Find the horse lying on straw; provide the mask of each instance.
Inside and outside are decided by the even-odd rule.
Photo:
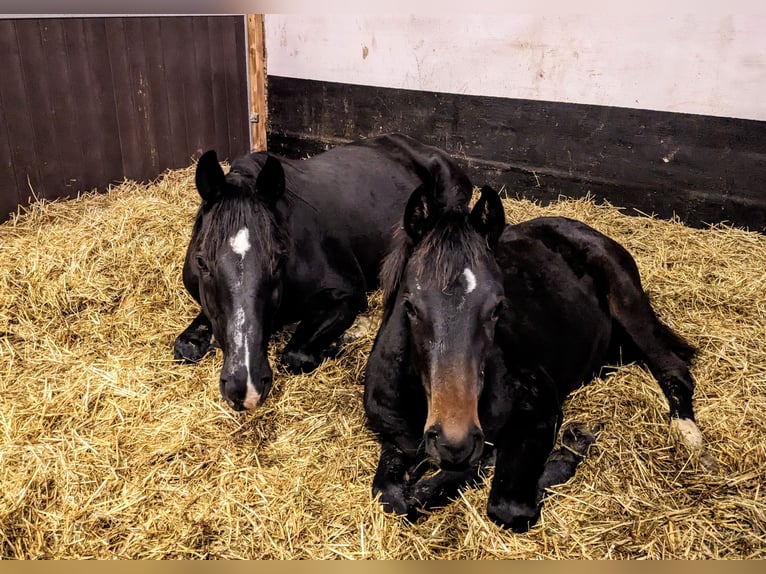
[[[658,319],[642,286],[634,259],[622,246],[581,222],[559,217],[544,217],[506,227],[503,206],[496,192],[485,185],[474,208],[443,204],[433,184],[419,187],[407,202],[396,246],[385,260],[380,279],[384,290],[384,317],[366,366],[364,402],[368,423],[381,442],[381,455],[372,486],[384,508],[416,520],[422,510],[445,504],[464,486],[476,483],[483,468],[495,464],[486,512],[495,523],[521,533],[538,521],[544,488],[569,479],[594,436],[577,428],[564,433],[564,448],[551,453],[562,418],[562,403],[571,391],[589,380],[606,365],[635,360],[645,363],[658,381],[669,404],[671,425],[684,444],[701,454],[703,439],[694,421],[692,401],[694,382],[688,369],[695,349]],[[431,463],[439,470],[426,475]]]

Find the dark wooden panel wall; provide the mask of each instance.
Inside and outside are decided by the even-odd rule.
[[[0,19],[0,222],[33,195],[50,200],[97,188],[103,191],[109,184],[127,178],[145,182],[167,169],[187,166],[206,149],[217,148],[220,158],[233,158],[249,150],[249,135],[244,16],[143,17]]]
[[[487,183],[506,190],[508,197],[521,196],[547,202],[561,195],[576,197],[589,193],[622,207],[666,217],[676,215],[693,227],[724,221],[766,233],[766,122],[612,107],[404,90],[269,76],[269,150],[302,157],[347,141],[391,131],[401,131],[446,150],[460,161],[476,185]]]

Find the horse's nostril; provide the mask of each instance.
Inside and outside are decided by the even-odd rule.
[[[476,462],[484,449],[484,434],[480,427],[473,426],[462,433],[455,432],[453,438],[444,435],[440,425],[434,425],[424,432],[425,451],[436,461],[443,470],[461,470]]]
[[[244,410],[243,402],[245,397],[238,392],[235,381],[226,377],[221,377],[219,383],[220,393],[228,405],[234,410],[239,411]]]
[[[243,403],[239,401],[233,400],[225,396],[225,400],[229,407],[236,411],[241,411],[245,410]]]

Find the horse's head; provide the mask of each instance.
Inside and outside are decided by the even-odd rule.
[[[196,171],[196,185],[202,200],[193,244],[196,248],[187,255],[187,263],[197,280],[202,309],[211,322],[213,335],[225,354],[220,380],[220,392],[234,410],[253,409],[264,401],[271,387],[272,373],[267,356],[267,347],[274,317],[280,301],[287,240],[285,229],[284,202],[279,201],[285,191],[285,176],[281,163],[272,156],[251,156],[250,160],[236,163],[226,176],[222,169],[213,150],[200,157]]]
[[[501,274],[492,251],[505,225],[503,206],[496,192],[485,186],[473,210],[440,207],[428,189],[420,188],[413,193],[405,209],[404,227],[411,244],[411,252],[400,278],[398,304],[403,305],[410,337],[410,353],[412,365],[421,379],[427,399],[428,411],[424,434],[426,453],[445,470],[461,469],[476,462],[482,453],[484,438],[478,415],[478,405],[483,386],[485,362],[493,344],[495,327],[504,298]]]

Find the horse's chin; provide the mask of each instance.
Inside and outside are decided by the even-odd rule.
[[[225,399],[225,401],[230,408],[235,411],[239,412],[243,411],[248,410],[243,403],[236,401],[231,400],[229,399]]]
[[[255,411],[262,405],[266,397],[265,393],[260,395],[248,396],[242,401],[234,400],[224,397],[224,400],[231,409],[237,412],[250,411]]]

